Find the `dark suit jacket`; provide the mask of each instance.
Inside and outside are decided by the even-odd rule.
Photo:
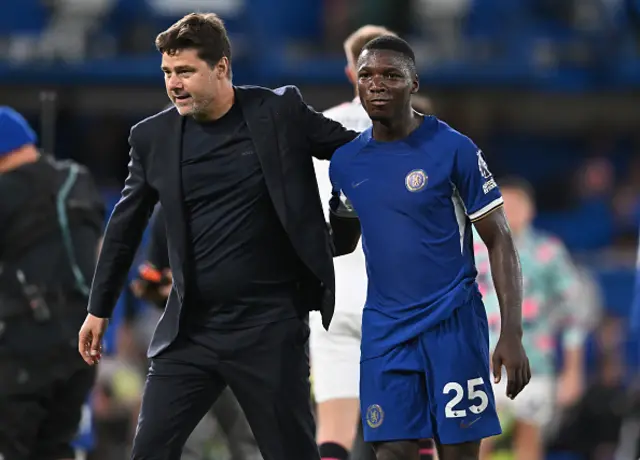
[[[333,247],[324,218],[311,156],[328,160],[337,148],[355,138],[357,134],[324,117],[307,106],[295,86],[287,86],[274,90],[258,87],[236,87],[236,103],[240,103],[260,161],[268,190],[279,218],[301,260],[307,269],[300,289],[310,310],[321,310],[325,329],[329,326],[334,311],[335,285],[332,257]],[[144,120],[132,128],[129,140],[131,146],[129,172],[121,197],[110,218],[94,276],[88,311],[97,317],[110,317],[123,286],[129,269],[154,206],[159,199],[166,216],[169,257],[174,283],[165,311],[158,325],[149,349],[149,356],[154,356],[170,345],[177,335],[183,306],[187,305],[184,279],[190,276],[186,262],[186,231],[181,182],[181,150],[184,120],[173,107]],[[345,236],[357,242],[360,234]]]

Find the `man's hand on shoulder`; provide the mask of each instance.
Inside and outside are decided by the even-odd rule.
[[[352,205],[346,197],[343,203],[340,194],[335,193],[330,200],[329,209],[329,226],[332,238],[334,249],[334,257],[338,257],[344,255],[354,252],[357,246],[361,236],[361,228],[360,221],[356,212]]]
[[[79,332],[78,347],[79,353],[87,364],[94,365],[100,362],[102,350],[102,340],[107,328],[109,320],[108,318],[102,318],[88,314]]]
[[[297,122],[301,123],[301,126],[311,146],[311,154],[318,159],[326,160],[330,160],[335,150],[359,136],[357,132],[347,129],[340,123],[326,117],[309,106],[303,99],[298,88],[294,86],[287,86],[282,89],[286,90],[285,94],[290,94],[297,107],[294,113]]]

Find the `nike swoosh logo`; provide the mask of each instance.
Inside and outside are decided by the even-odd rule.
[[[460,426],[462,429],[466,429],[470,427],[478,421],[479,421],[481,417],[478,417],[478,418],[469,423],[462,422],[461,421]]]
[[[365,182],[366,182],[370,179],[366,179],[364,180],[363,180],[359,182],[354,182],[352,183],[352,187],[355,188],[359,186]]]

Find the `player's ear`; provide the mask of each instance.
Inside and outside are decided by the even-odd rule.
[[[223,56],[218,62],[216,66],[216,73],[219,79],[229,76],[229,61],[227,57]]]
[[[419,90],[419,79],[417,74],[416,74],[412,82],[412,85],[411,94],[416,94]]]

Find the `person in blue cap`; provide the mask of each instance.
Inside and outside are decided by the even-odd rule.
[[[77,438],[83,408],[94,382],[95,370],[84,365],[75,351],[76,332],[84,318],[89,283],[96,260],[104,223],[104,205],[92,177],[85,168],[71,161],[59,162],[39,152],[37,135],[24,117],[10,107],[0,106],[0,376],[0,458],[7,460],[39,459],[64,460],[75,458],[73,441],[83,441]]]

